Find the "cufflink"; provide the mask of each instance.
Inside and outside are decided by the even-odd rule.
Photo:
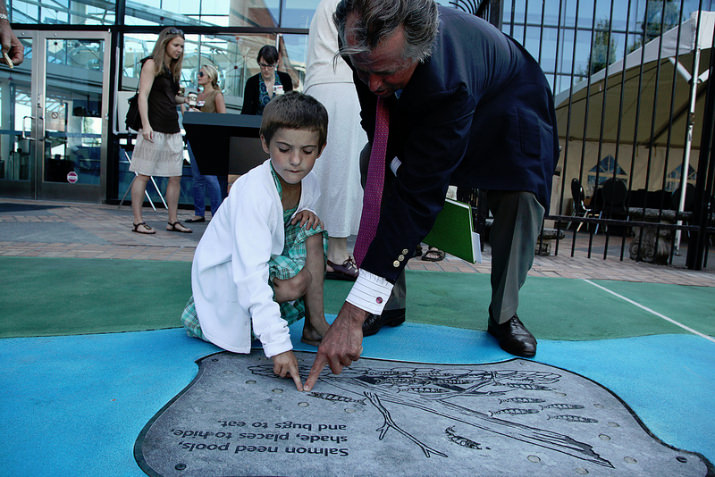
[[[377,297],[376,299],[376,303],[379,304],[381,304],[383,302],[383,298],[381,297]]]

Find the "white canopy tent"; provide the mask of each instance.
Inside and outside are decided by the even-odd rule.
[[[693,142],[698,148],[705,105],[706,83],[709,79],[709,68],[715,24],[715,12],[693,12],[688,20],[600,71],[554,98],[561,141],[568,141],[569,153],[581,151],[582,142],[586,141],[585,154],[592,155],[600,147],[603,155],[619,152],[619,160],[625,169],[632,156],[638,159],[644,156],[663,162],[667,156],[670,164],[682,164],[682,172],[687,179]],[[678,210],[683,211],[685,199],[685,186],[681,190]],[[596,164],[602,158],[594,157],[585,162]],[[643,173],[636,166],[634,175]],[[577,177],[572,173],[567,176]]]

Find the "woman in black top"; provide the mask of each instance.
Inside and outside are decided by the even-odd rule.
[[[177,104],[184,103],[184,96],[179,94],[179,81],[183,59],[184,45],[184,33],[173,26],[161,31],[155,45],[151,56],[142,60],[138,98],[138,107],[142,123],[134,150],[130,170],[137,174],[132,185],[131,194],[134,219],[132,231],[144,234],[155,234],[154,230],[143,221],[142,212],[143,200],[147,182],[151,176],[168,177],[166,197],[169,219],[166,230],[188,233],[192,231],[178,221],[177,213],[183,162],[183,142],[180,131],[177,108]]]
[[[260,73],[249,78],[246,83],[244,91],[244,102],[241,110],[242,114],[262,115],[265,105],[277,94],[281,94],[293,90],[292,80],[288,74],[283,72],[277,71],[279,56],[277,49],[269,44],[260,48],[257,58],[258,63],[260,67]]]

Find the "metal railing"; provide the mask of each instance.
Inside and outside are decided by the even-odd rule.
[[[576,240],[588,234],[588,258],[594,255],[594,235],[599,237],[598,255],[673,264],[675,256],[685,256],[685,265],[693,270],[705,268],[715,232],[715,219],[713,139],[715,90],[711,73],[715,68],[712,52],[715,17],[713,1],[700,0],[695,11],[690,0],[594,0],[583,9],[584,0],[452,0],[453,6],[484,18],[521,43],[540,64],[552,86],[556,104],[561,153],[542,239],[553,237],[553,253],[575,252]],[[477,225],[483,227],[486,221],[484,206],[477,212]],[[468,195],[475,202],[476,191]]]

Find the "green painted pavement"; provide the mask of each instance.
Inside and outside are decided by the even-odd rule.
[[[638,336],[668,333],[685,333],[684,330],[581,279],[529,277],[520,294],[519,316],[539,339],[584,340]],[[414,322],[439,324],[468,329],[486,330],[490,297],[490,276],[486,274],[470,274],[409,271],[407,275],[408,291],[407,320]],[[614,281],[599,281],[598,284],[699,331],[704,334],[715,335],[715,288]]]
[[[178,327],[180,314],[190,294],[190,262],[54,258],[0,257],[0,302],[1,306],[0,337],[44,336],[145,330]],[[540,339],[584,340],[625,337],[669,333],[686,333],[682,329],[583,280],[571,279],[530,277],[521,292],[520,316],[534,334]],[[490,292],[489,275],[436,272],[408,271],[408,321],[485,331]],[[709,335],[715,335],[715,288],[609,281],[597,281],[600,285],[699,331]],[[327,280],[325,286],[325,312],[337,314],[353,283]]]
[[[149,330],[180,326],[180,314],[190,294],[190,263],[131,260],[52,258],[0,257],[0,299],[2,314],[0,325],[0,337],[44,336],[110,332]]]

